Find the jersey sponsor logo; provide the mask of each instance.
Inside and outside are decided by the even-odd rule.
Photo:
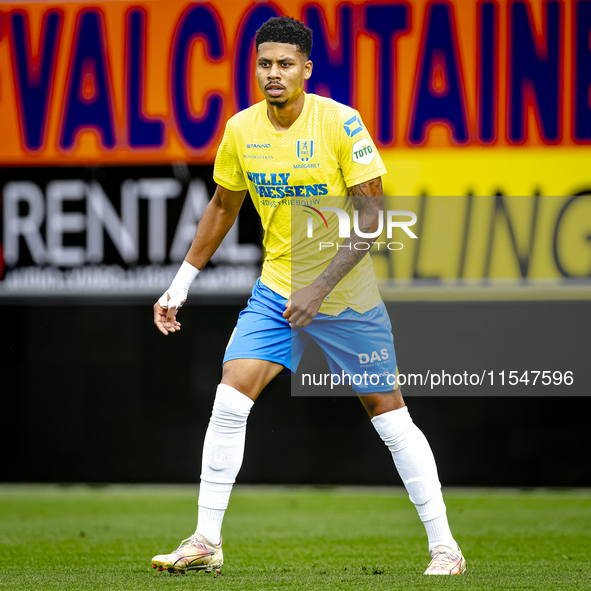
[[[258,185],[266,185],[270,186],[277,185],[287,185],[291,173],[255,173],[247,171],[247,177],[253,184]]]
[[[321,184],[317,184],[293,186],[277,186],[255,185],[255,189],[257,194],[262,197],[270,197],[276,199],[282,199],[286,197],[300,197],[323,196],[328,194],[327,184],[323,183]]]
[[[354,162],[364,165],[368,165],[372,162],[375,157],[375,153],[368,139],[364,138],[365,139],[360,140],[353,145],[352,154],[352,158]]]
[[[346,132],[349,137],[353,137],[364,129],[363,125],[361,121],[357,115],[355,115],[344,123],[344,128]]]
[[[380,363],[385,360],[389,359],[389,354],[386,348],[384,348],[379,351],[372,351],[371,354],[367,353],[358,353],[359,363],[362,365],[372,363]]]
[[[294,163],[293,168],[298,169],[303,169],[320,168],[320,163],[305,163],[303,164],[295,164]]]
[[[291,173],[253,173],[247,171],[247,178],[253,183],[256,193],[261,197],[270,197],[274,199],[282,199],[286,197],[300,197],[323,196],[328,194],[328,183],[321,183],[306,185],[298,185],[296,186],[287,184]]]
[[[314,154],[314,141],[307,139],[301,139],[297,140],[296,149],[297,157],[301,162],[305,163],[312,159]]]
[[[254,148],[258,149],[263,148],[271,148],[271,144],[269,143],[263,144],[251,143],[246,145],[247,148]]]
[[[281,205],[290,206],[309,206],[308,203],[319,204],[321,199],[308,199],[305,201],[302,199],[292,199],[288,198],[280,199],[271,199],[259,198],[259,204],[275,208]]]

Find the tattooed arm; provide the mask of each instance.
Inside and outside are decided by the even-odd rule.
[[[359,230],[363,233],[371,233],[377,231],[379,218],[379,210],[383,211],[384,205],[381,177],[369,181],[349,188],[348,192],[353,202],[354,210],[358,211],[359,219]],[[357,265],[369,250],[355,250],[355,244],[361,242],[374,244],[375,239],[360,238],[353,230],[352,235],[346,239],[334,258],[320,277],[331,290]]]
[[[318,312],[323,301],[340,281],[359,263],[369,250],[356,250],[355,245],[360,242],[373,244],[376,239],[361,238],[352,230],[350,237],[345,240],[335,256],[323,273],[310,285],[293,293],[286,305],[286,309],[283,315],[293,327],[303,327],[308,326]],[[379,212],[384,210],[383,190],[381,178],[379,177],[347,189],[359,218],[359,231],[366,234],[375,232],[378,228],[379,220]]]

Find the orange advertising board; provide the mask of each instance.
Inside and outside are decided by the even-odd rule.
[[[0,7],[0,165],[53,165],[171,163],[178,161],[212,163],[228,117],[262,97],[254,81],[254,33],[268,17],[285,13],[302,20],[314,30],[313,74],[307,91],[324,94],[358,109],[382,152],[448,147],[458,151],[480,146],[490,152],[549,146],[573,148],[591,143],[591,46],[591,1],[419,0],[400,2],[302,2],[256,2],[239,0],[203,3],[157,0],[140,2],[3,3]]]

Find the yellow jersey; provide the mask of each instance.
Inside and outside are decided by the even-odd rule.
[[[345,213],[350,221],[348,230],[354,225],[354,209],[347,188],[384,175],[386,169],[357,111],[330,99],[305,93],[303,111],[287,131],[276,131],[268,117],[266,100],[240,112],[229,120],[215,160],[213,181],[231,191],[248,190],[262,222],[265,253],[261,281],[272,290],[286,298],[294,291],[308,285],[324,271],[346,239]],[[348,307],[362,314],[381,302],[370,257],[368,253],[336,286],[320,308],[321,313],[336,316]]]

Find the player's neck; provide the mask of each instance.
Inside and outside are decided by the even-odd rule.
[[[267,111],[270,122],[277,131],[287,131],[299,116],[303,109],[305,100],[304,93],[301,93],[296,100],[289,104],[288,105],[280,106],[271,105],[267,102]]]

